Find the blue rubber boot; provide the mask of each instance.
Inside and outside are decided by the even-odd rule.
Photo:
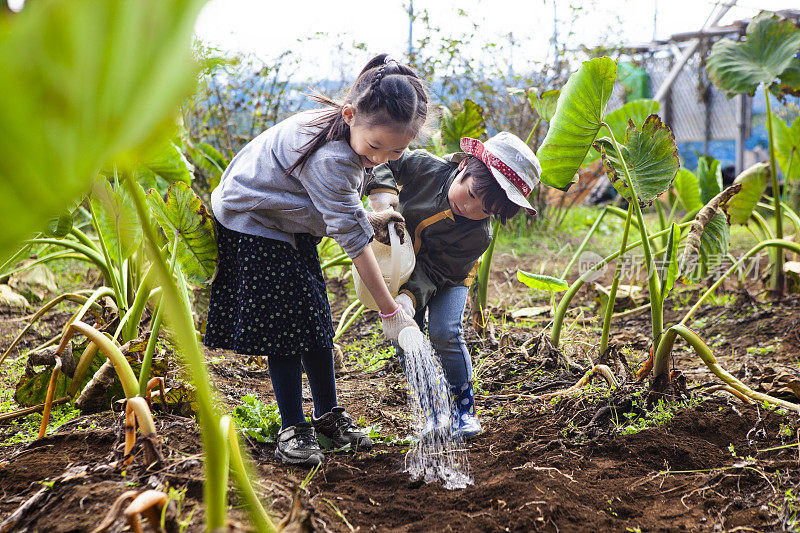
[[[482,427],[476,415],[472,382],[466,382],[461,387],[451,388],[455,404],[453,427],[453,435],[458,438],[469,439],[482,433]]]

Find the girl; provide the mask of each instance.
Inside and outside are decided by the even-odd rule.
[[[248,143],[233,159],[212,194],[212,210],[217,221],[219,258],[217,278],[212,283],[205,346],[228,349],[247,355],[267,355],[272,384],[283,424],[277,440],[276,457],[289,464],[315,465],[324,460],[315,433],[325,434],[336,446],[369,450],[373,444],[337,403],[333,361],[333,330],[330,311],[316,246],[322,236],[332,236],[349,256],[379,307],[385,336],[395,341],[401,329],[417,324],[393,299],[385,284],[370,246],[374,234],[373,225],[384,228],[388,220],[403,221],[396,212],[367,215],[360,200],[373,166],[399,158],[425,122],[429,103],[424,86],[413,70],[382,54],[369,61],[341,104],[319,94],[314,99],[327,107],[299,113],[273,126]],[[314,404],[311,424],[307,423],[302,408],[302,372],[305,368]]]

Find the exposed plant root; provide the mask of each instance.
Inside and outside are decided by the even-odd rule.
[[[636,375],[636,383],[642,383],[649,375],[653,368],[654,364],[654,346],[651,347],[648,358],[644,363],[639,370]]]
[[[719,384],[708,388],[703,391],[710,394],[716,392],[726,392],[732,395],[741,400],[744,404],[749,404],[753,403],[752,400],[742,393],[734,388],[724,384]]]
[[[116,499],[107,513],[99,525],[90,533],[103,533],[115,522],[119,515],[122,506],[135,497],[137,493],[134,489],[123,493],[118,497]]]
[[[145,399],[140,397],[136,397],[127,399],[125,414],[125,438],[124,457],[123,461],[126,466],[131,464],[133,457],[131,451],[137,441],[136,434],[136,429],[137,421],[142,433],[142,438],[148,438],[144,441],[145,460],[148,465],[162,460],[158,448],[155,425],[152,418],[151,412]]]
[[[149,380],[147,384],[145,400],[152,411],[152,400],[151,395],[152,391],[155,387],[159,387],[159,397],[161,401],[162,407],[165,413],[168,413],[168,405],[166,399],[165,384],[164,386],[165,381],[163,377],[156,377]]]
[[[551,362],[555,366],[559,366],[563,363],[568,369],[573,368],[581,372],[587,372],[584,366],[576,362],[566,354],[554,346],[549,336],[543,331],[535,339],[531,352],[532,356],[538,359]]]
[[[55,387],[62,365],[60,357],[55,358],[55,364],[51,373],[51,377],[48,388],[47,390],[42,419],[38,436],[40,439],[44,437],[46,433],[46,431],[55,391]]]
[[[153,530],[159,532],[164,531],[160,524],[160,519],[161,511],[168,501],[167,495],[163,492],[155,490],[147,490],[136,497],[127,507],[123,513],[127,520],[129,525],[134,533],[143,533],[139,521],[139,515],[143,514],[146,518]]]
[[[113,384],[116,376],[116,370],[110,360],[106,360],[93,376],[91,380],[86,384],[75,402],[75,407],[83,413],[87,413],[98,412],[107,407],[103,405],[102,400],[105,394]]]
[[[551,393],[535,396],[534,399],[547,400],[557,397],[569,395],[578,391],[587,384],[593,375],[599,373],[606,381],[610,388],[617,388],[619,385],[614,376],[610,368],[606,365],[595,365],[592,369],[587,372],[578,382],[566,389]]]

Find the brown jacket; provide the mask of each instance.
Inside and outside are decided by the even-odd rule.
[[[416,267],[409,280],[401,288],[400,292],[411,295],[416,310],[422,309],[436,292],[448,286],[471,285],[477,261],[491,243],[492,233],[490,219],[476,221],[452,214],[447,196],[450,186],[459,172],[458,165],[440,158],[424,150],[405,151],[398,160],[375,167],[373,171],[373,179],[366,187],[366,195],[375,192],[393,192],[399,195],[399,212],[405,217],[408,230],[412,237],[416,259]]]

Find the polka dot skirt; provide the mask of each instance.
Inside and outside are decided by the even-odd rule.
[[[226,228],[218,223],[217,227],[219,257],[217,274],[212,284],[207,326],[204,342],[207,347],[228,349],[244,355],[298,355],[302,352],[323,348],[332,348],[334,333],[326,291],[316,247],[317,239],[309,234],[296,234],[297,248],[286,242],[240,233]]]

